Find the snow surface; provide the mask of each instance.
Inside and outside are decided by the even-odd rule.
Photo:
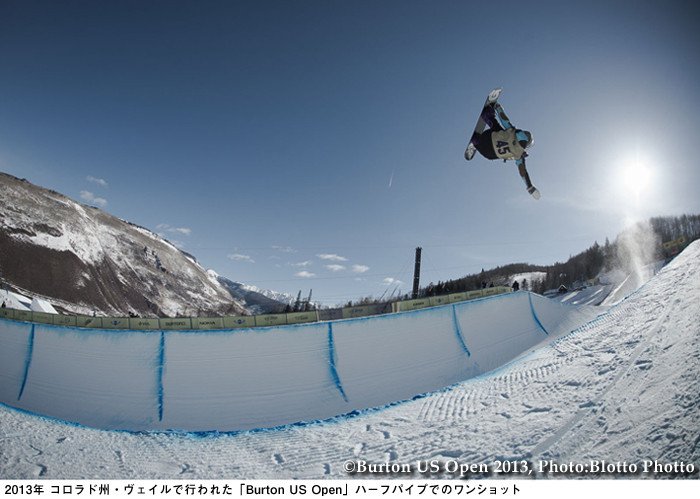
[[[22,295],[6,290],[0,289],[0,303],[5,303],[6,308],[13,308],[11,309],[26,311],[31,310],[32,299]]]
[[[613,305],[620,302],[622,300],[633,291],[645,283],[655,275],[663,266],[663,262],[660,261],[640,267],[639,271],[628,275],[624,280],[615,287],[601,304],[605,306]]]
[[[501,366],[535,345],[567,333],[599,314],[601,309],[565,306],[537,295],[521,292],[407,312],[339,321],[264,328],[211,331],[123,331],[86,329],[0,320],[0,402],[28,411],[102,429],[135,430],[230,431],[267,428],[304,421],[317,420],[392,403],[448,386]]]
[[[311,424],[287,426],[273,430],[218,434],[133,433],[96,430],[58,422],[4,407],[0,409],[0,475],[4,478],[141,478],[146,479],[265,478],[347,478],[342,466],[346,460],[407,463],[431,459],[455,459],[469,463],[489,462],[497,458],[584,462],[589,459],[638,463],[645,459],[700,464],[700,393],[697,388],[700,369],[700,282],[700,243],[696,242],[638,291],[600,317],[565,336],[494,371],[421,398],[385,408]]]
[[[640,267],[638,271],[631,274],[627,274],[619,269],[600,274],[598,278],[599,284],[582,287],[566,293],[559,293],[555,290],[550,296],[551,299],[564,303],[568,303],[572,305],[586,305],[595,306],[600,305],[607,307],[617,304],[646,283],[663,267],[665,261],[661,260]]]
[[[58,313],[52,304],[48,301],[44,299],[36,297],[31,298],[24,295],[6,290],[0,289],[0,302],[4,302],[6,307],[17,310],[28,311],[28,310],[54,314],[58,314]]]
[[[32,311],[48,313],[53,314],[58,314],[58,313],[51,303],[45,300],[35,297],[31,300],[31,307],[30,307]]]

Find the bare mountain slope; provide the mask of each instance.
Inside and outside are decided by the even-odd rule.
[[[78,203],[63,195],[0,172],[0,275],[5,282],[23,291],[46,297],[66,310],[77,313],[99,313],[113,315],[135,314],[142,316],[156,316],[241,314],[247,312],[216,279],[212,279],[194,259],[152,232],[117,218],[99,209]]]

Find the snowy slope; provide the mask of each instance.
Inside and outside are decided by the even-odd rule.
[[[91,314],[95,311],[110,315],[125,315],[130,312],[143,316],[214,315],[244,313],[244,308],[234,300],[221,284],[208,278],[206,272],[194,259],[151,231],[116,218],[97,208],[80,204],[65,196],[0,172],[0,269],[4,281],[25,294],[47,298],[56,305],[75,313]]]
[[[24,311],[31,310],[32,299],[20,294],[12,292],[8,290],[0,289],[0,302],[4,303],[6,307],[11,308],[17,310],[22,310]]]
[[[279,313],[284,311],[287,305],[293,305],[295,301],[294,297],[288,294],[262,289],[234,281],[219,275],[215,271],[211,269],[207,271],[209,277],[225,287],[231,295],[245,306],[247,310],[254,314]]]
[[[599,284],[588,286],[565,293],[556,293],[550,297],[560,302],[575,305],[594,305],[611,306],[619,302],[649,281],[666,263],[662,260],[642,266],[637,273],[627,274],[619,269],[598,275]]]
[[[624,280],[618,283],[612,290],[609,295],[602,303],[602,305],[613,305],[618,303],[635,290],[651,279],[663,266],[663,260],[646,265],[640,268],[638,272],[627,275]]]
[[[280,303],[293,305],[297,298],[293,295],[288,293],[283,293],[272,290],[263,289],[256,286],[242,283],[235,283],[240,285],[242,289],[243,289],[249,292],[256,293],[260,294],[268,298],[276,301]]]
[[[645,459],[700,463],[700,394],[697,389],[700,373],[700,285],[696,277],[700,271],[700,243],[695,243],[637,292],[598,319],[567,336],[496,371],[420,399],[354,417],[263,432],[248,432],[227,435],[139,434],[100,431],[67,425],[7,409],[0,409],[0,474],[4,478],[243,478],[346,478],[342,464],[347,460],[407,463],[429,459],[449,459],[477,463],[499,458],[582,462],[591,459],[637,463]]]
[[[589,286],[585,288],[561,294],[556,294],[551,298],[563,303],[567,303],[573,305],[602,305],[608,297],[612,290],[616,287],[608,283],[605,285],[601,284],[597,285]],[[634,291],[637,287],[628,291],[630,292]]]

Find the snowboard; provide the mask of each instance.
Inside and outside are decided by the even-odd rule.
[[[486,123],[481,116],[484,108],[491,104],[496,103],[502,91],[502,88],[496,88],[489,93],[483,106],[475,127],[464,155],[467,161],[471,160],[474,156],[476,152],[476,148],[472,141],[474,136],[483,132],[486,126]]]

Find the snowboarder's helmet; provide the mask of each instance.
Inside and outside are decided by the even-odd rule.
[[[523,149],[529,149],[533,145],[534,141],[532,134],[528,131],[520,130],[516,130],[516,138]]]

